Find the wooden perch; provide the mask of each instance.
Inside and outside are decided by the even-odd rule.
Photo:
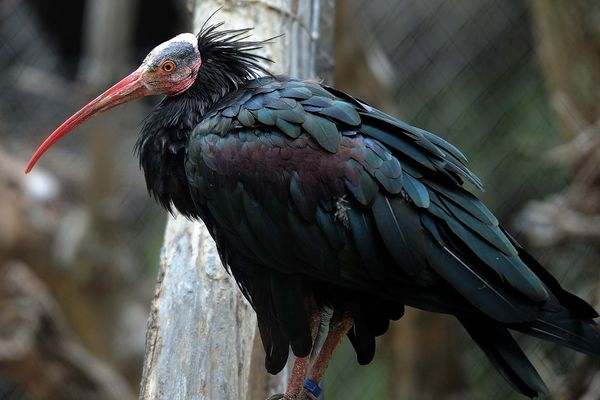
[[[261,344],[255,340],[256,326],[255,314],[221,264],[213,241],[202,223],[189,221],[179,216],[172,216],[168,222],[162,254],[160,271],[147,331],[145,359],[140,398],[146,400],[164,399],[173,400],[206,399],[263,399],[276,392],[283,392],[287,381],[285,371],[273,379],[265,371]],[[212,18],[211,23],[226,22],[225,29],[254,27],[253,37],[260,40],[285,34],[262,49],[263,54],[276,62],[273,72],[308,78],[321,78],[332,66],[330,56],[333,37],[333,17],[334,1],[304,0],[297,1],[271,0],[238,2],[238,1],[197,1],[194,8],[194,31],[197,32],[211,14],[221,6],[220,11]]]
[[[147,337],[147,352],[141,398],[146,399],[205,398],[209,399],[242,398],[247,390],[249,363],[244,361],[250,359],[255,328],[255,319],[251,307],[244,301],[234,281],[221,264],[213,242],[203,223],[193,223],[179,216],[168,223],[161,263],[161,269],[149,322]]]

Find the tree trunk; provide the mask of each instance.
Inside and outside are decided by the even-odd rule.
[[[282,373],[274,379],[267,376],[263,363],[264,355],[252,351],[262,351],[262,345],[255,345],[256,319],[253,310],[243,298],[231,276],[227,274],[220,262],[214,243],[202,222],[191,222],[179,216],[171,216],[168,222],[162,254],[160,272],[147,330],[146,353],[140,399],[257,399],[284,390],[288,374]],[[275,62],[273,72],[308,78],[323,78],[331,69],[334,0],[262,0],[242,2],[227,0],[197,1],[194,7],[194,29],[196,33],[211,14],[221,6],[220,11],[213,16],[210,23],[226,22],[224,29],[254,27],[254,37],[260,40],[284,34],[260,51]]]

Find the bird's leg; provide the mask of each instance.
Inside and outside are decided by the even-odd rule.
[[[294,363],[292,368],[291,375],[285,394],[275,394],[266,400],[309,400],[304,390],[304,383],[309,364],[313,357],[316,338],[313,342],[313,348],[310,355],[305,357],[295,357]],[[311,334],[314,339],[320,330],[321,322],[320,314],[317,310],[317,306],[312,301],[306,306],[311,310],[313,310],[311,318]]]
[[[279,394],[271,396],[268,400],[309,400],[316,397],[305,388],[312,383],[316,385],[320,382],[335,351],[348,331],[352,326],[352,320],[349,315],[340,315],[334,314],[333,308],[326,306],[322,307],[319,311],[316,311],[316,307],[312,304],[311,331],[314,339],[311,354],[306,357],[298,357],[295,359],[287,389],[285,394]]]
[[[276,394],[268,398],[267,400],[301,400],[305,399],[303,387],[309,360],[309,356],[304,357],[296,357],[292,368],[291,375],[285,394]]]
[[[345,315],[339,315],[330,316],[331,321],[329,327],[327,335],[318,354],[314,360],[311,359],[310,368],[308,373],[306,382],[317,385],[322,379],[334,353],[353,324],[352,318],[347,314]]]
[[[330,322],[334,312],[333,308],[328,306],[324,306],[320,311],[320,316],[318,324],[318,328],[315,336],[313,331],[314,338],[308,369],[310,370],[314,364],[314,363],[324,344],[329,332]]]

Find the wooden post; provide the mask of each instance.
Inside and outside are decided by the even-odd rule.
[[[287,377],[285,373],[279,374],[275,379],[268,377],[262,362],[255,362],[258,358],[253,349],[261,350],[261,346],[255,346],[256,319],[253,311],[221,264],[212,240],[203,223],[189,221],[179,216],[171,216],[168,222],[161,259],[161,268],[149,320],[146,342],[146,351],[140,398],[145,400],[156,399],[245,399],[254,400],[284,390]],[[220,11],[212,18],[211,23],[225,21],[225,29],[254,27],[254,39],[264,39],[284,34],[261,51],[275,62],[271,69],[276,73],[286,73],[303,78],[328,78],[332,68],[333,18],[334,0],[258,0],[254,1],[204,0],[194,3],[194,28],[197,32],[210,15],[221,6]]]

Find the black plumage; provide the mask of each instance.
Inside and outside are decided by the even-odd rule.
[[[462,185],[465,180],[480,188],[481,181],[467,169],[465,156],[455,147],[435,135],[406,124],[342,92],[315,83],[270,76],[256,78],[259,57],[248,52],[261,44],[240,42],[238,37],[248,31],[217,32],[212,26],[199,34],[199,52],[212,60],[209,67],[200,74],[194,87],[179,96],[166,98],[146,122],[138,146],[151,193],[168,208],[171,203],[184,215],[202,218],[212,231],[221,255],[257,313],[269,371],[275,373],[285,365],[289,345],[297,356],[306,356],[310,349],[309,317],[304,310],[306,297],[351,312],[355,327],[348,333],[360,363],[369,363],[375,351],[374,337],[385,333],[390,319],[400,318],[405,305],[455,315],[498,370],[519,391],[531,397],[546,389],[542,380],[507,331],[508,327],[589,353],[600,352],[600,338],[592,321],[597,315],[587,303],[562,289],[555,279],[502,230],[493,214]],[[169,180],[156,173],[156,165],[174,155],[181,164],[165,166]],[[174,131],[160,147],[155,144],[164,129]],[[172,144],[174,138],[188,141],[181,147]],[[176,119],[164,110],[177,109]],[[217,83],[206,88],[206,81]]]
[[[153,60],[100,96],[108,99],[128,87],[127,96],[169,93],[146,119],[136,147],[150,193],[167,209],[204,221],[216,242],[219,254],[257,314],[260,333],[266,352],[266,367],[271,374],[280,371],[287,361],[289,348],[299,357],[308,356],[312,345],[311,326],[315,308],[332,307],[336,315],[349,316],[353,325],[347,334],[362,365],[371,361],[375,351],[375,337],[386,332],[390,321],[402,317],[405,305],[456,316],[501,374],[520,392],[531,397],[546,389],[542,381],[508,331],[515,330],[588,353],[600,353],[600,336],[593,321],[598,315],[589,304],[567,291],[499,225],[495,216],[464,186],[465,181],[480,189],[481,181],[466,167],[466,158],[457,148],[436,135],[400,121],[347,94],[315,82],[272,76],[258,64],[265,59],[252,52],[263,44],[245,40],[250,30],[220,31],[218,25],[205,27],[195,40],[192,35],[174,38],[177,49],[192,55],[185,76],[158,71],[163,59]],[[109,100],[94,101],[56,130],[32,158],[28,170],[53,142],[104,106]],[[168,52],[161,44],[160,54]]]

